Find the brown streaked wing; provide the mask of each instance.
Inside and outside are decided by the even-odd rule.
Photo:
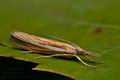
[[[29,44],[25,45],[19,44],[14,43],[14,44],[16,47],[16,48],[30,51],[38,53],[49,54],[66,54],[64,53],[68,54],[66,52],[58,51],[51,50],[47,49],[39,48],[40,47],[35,47]]]
[[[53,50],[45,48],[42,47],[29,42],[29,43],[25,41],[26,36],[25,38],[24,36],[24,40],[22,39],[23,37],[21,38],[19,34],[19,36],[13,35],[11,35],[11,40],[13,44],[14,44],[16,48],[26,50],[36,52],[38,52],[43,53],[41,52],[50,54],[54,54],[58,53],[56,54],[61,53],[67,53],[65,51],[57,50]],[[27,39],[29,38],[28,36]]]
[[[75,52],[75,47],[71,45],[66,43],[60,42],[53,40],[48,39],[39,37],[25,33],[21,32],[13,32],[12,35],[13,36],[22,42],[23,41],[26,43],[37,46],[38,47],[44,48],[48,49],[53,50],[64,52],[68,52],[75,53],[76,51]]]

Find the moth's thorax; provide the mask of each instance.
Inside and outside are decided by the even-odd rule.
[[[69,53],[76,54],[77,52],[76,47],[72,45],[67,45],[69,44],[65,45],[64,44],[64,48],[68,54]]]

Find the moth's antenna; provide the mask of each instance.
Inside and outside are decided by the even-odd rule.
[[[7,46],[5,43],[1,42],[0,41],[0,46],[5,47]]]
[[[99,62],[92,59],[87,56],[85,56],[88,60],[94,63],[98,63],[103,64],[105,62]]]
[[[78,48],[79,48],[79,46],[72,42],[64,39],[60,38],[50,35],[45,34],[43,35],[47,35],[47,36],[60,41],[68,43]]]

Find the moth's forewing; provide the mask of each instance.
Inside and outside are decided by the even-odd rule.
[[[58,51],[47,49],[42,48],[33,46],[34,45],[26,44],[27,45],[22,44],[18,44],[12,43],[14,44],[16,48],[24,50],[26,50],[38,53],[51,54],[65,54],[65,52]]]
[[[52,54],[65,54],[65,53],[69,54],[74,53],[75,55],[76,51],[76,48],[72,45],[65,43],[52,40],[44,38],[39,37],[25,33],[21,32],[13,32],[11,35],[11,42],[18,48],[32,51],[41,52]]]

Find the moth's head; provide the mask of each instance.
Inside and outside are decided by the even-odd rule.
[[[76,53],[77,55],[88,56],[98,56],[100,55],[92,52],[89,52],[83,49],[78,46],[76,48]]]
[[[100,56],[98,54],[91,52],[89,52],[85,50],[78,50],[77,53],[78,55],[87,56]]]

